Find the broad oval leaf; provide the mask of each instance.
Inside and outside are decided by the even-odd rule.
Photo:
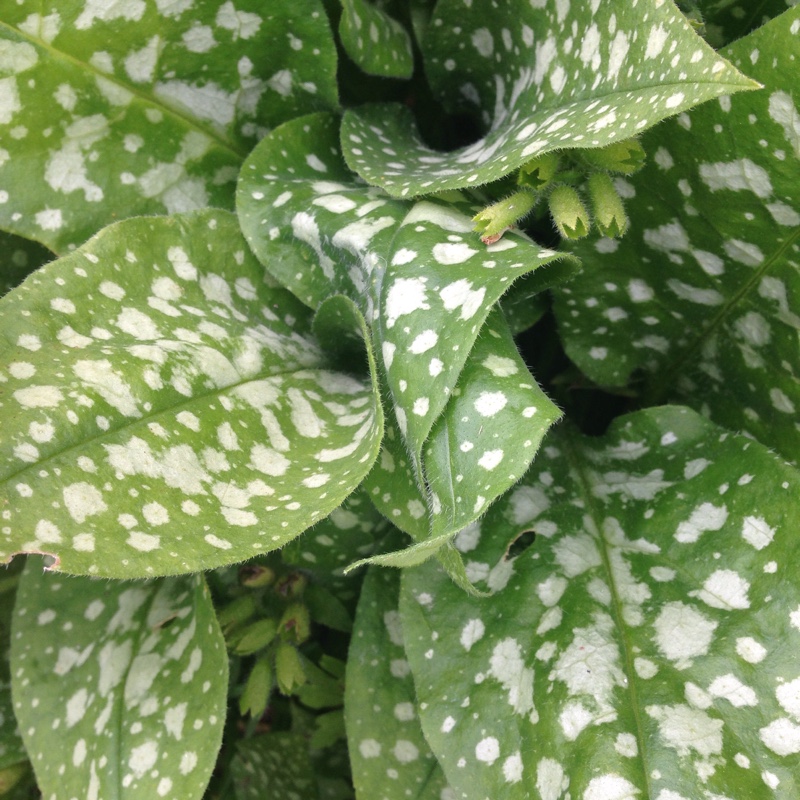
[[[404,573],[400,609],[407,655],[415,681],[419,713],[425,735],[457,795],[508,800],[543,798],[692,800],[699,797],[793,798],[797,795],[800,760],[800,667],[796,655],[800,632],[800,592],[793,569],[800,545],[794,529],[800,506],[800,475],[761,445],[722,430],[687,408],[663,406],[618,419],[603,438],[587,438],[566,428],[554,432],[527,477],[497,505],[505,518],[496,529],[484,526],[458,545],[472,555],[499,538],[506,544],[526,529],[537,536],[531,547],[502,559],[494,576],[494,597],[468,600],[432,563]]]
[[[376,389],[367,380],[334,370],[311,333],[310,313],[291,295],[267,282],[228,212],[205,211],[177,217],[127,220],[102,232],[74,254],[47,265],[0,302],[0,326],[5,340],[0,355],[4,392],[1,408],[9,421],[1,433],[5,539],[0,554],[6,560],[15,552],[46,552],[57,558],[56,568],[72,573],[127,577],[194,571],[239,561],[279,547],[337,507],[360,483],[376,456],[382,434],[382,415]]]
[[[396,196],[411,196],[486,183],[502,177],[538,155],[556,149],[600,146],[636,135],[665,118],[716,96],[755,87],[697,36],[672,4],[649,0],[637,3],[583,2],[536,2],[465,3],[460,0],[441,0],[423,42],[426,71],[436,92],[451,109],[477,115],[487,134],[469,146],[448,153],[431,150],[420,138],[408,108],[398,105],[372,105],[346,112],[342,128],[342,143],[349,166],[369,182]]]
[[[11,659],[15,711],[44,797],[117,798],[127,800],[161,798],[201,799],[215,763],[225,721],[228,671],[227,654],[207,587],[201,575],[173,578],[144,583],[114,582],[43,574],[39,561],[30,560],[22,576],[14,615]]]
[[[361,69],[368,74],[391,78],[410,78],[413,71],[413,55],[409,35],[400,23],[381,8],[367,0],[342,0],[342,13],[339,26],[339,33],[342,44],[346,52]]]
[[[536,450],[538,438],[525,436],[517,440],[511,432],[539,411],[540,438],[558,415],[521,362],[500,315],[487,323],[492,308],[514,280],[560,258],[515,232],[486,249],[471,231],[468,200],[457,195],[453,203],[399,201],[372,187],[366,187],[346,167],[338,147],[338,120],[328,115],[317,115],[289,122],[274,131],[256,149],[243,167],[237,203],[245,237],[270,274],[315,310],[332,295],[343,294],[357,304],[370,327],[375,352],[379,354],[386,404],[394,407],[395,427],[411,454],[412,485],[401,497],[379,502],[379,508],[394,505],[388,519],[412,533],[425,529],[445,537],[432,544],[434,549],[477,515],[522,474]],[[464,482],[463,495],[450,484],[477,462],[482,474],[492,472],[488,485]],[[412,520],[405,526],[394,510],[400,502]],[[503,377],[509,378],[508,392],[494,385]]]
[[[0,225],[64,253],[122,215],[184,212],[210,205],[232,207],[234,181],[244,155],[269,128],[299,114],[338,104],[335,79],[336,51],[321,0],[252,0],[205,3],[199,8],[187,1],[88,3],[76,0],[23,1],[0,4],[0,81],[3,111],[0,115],[0,180],[3,186]]]
[[[703,409],[722,425],[746,431],[794,461],[800,452],[800,432],[796,424],[800,393],[796,364],[800,363],[800,318],[796,309],[800,292],[800,144],[797,131],[796,64],[800,54],[800,9],[793,9],[723,52],[766,87],[761,92],[725,98],[666,123],[643,141],[652,158],[646,169],[619,185],[630,201],[631,231],[621,242],[605,240],[573,248],[587,266],[580,279],[556,292],[555,310],[568,356],[600,385],[623,386],[637,369],[644,373],[643,395],[656,403],[669,396]]]
[[[447,800],[452,797],[443,775],[422,733],[415,701],[414,685],[403,645],[403,633],[398,609],[400,572],[372,567],[368,571],[363,585],[349,654],[345,687],[345,717],[356,795],[359,800],[372,800],[379,797],[383,800]]]

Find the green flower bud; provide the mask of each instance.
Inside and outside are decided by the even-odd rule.
[[[629,222],[622,200],[607,173],[597,172],[590,176],[587,183],[596,226],[601,235],[611,238],[615,238],[623,236],[627,230]]]
[[[267,658],[260,658],[254,665],[249,675],[243,692],[239,699],[239,708],[242,715],[249,715],[254,718],[260,718],[266,709],[272,684],[272,668]]]
[[[276,585],[276,592],[283,597],[290,598],[295,598],[302,595],[308,583],[307,577],[301,573],[297,572],[293,572],[282,577]]]
[[[543,189],[552,181],[558,171],[561,159],[555,152],[550,152],[540,156],[525,164],[520,168],[517,179],[518,185],[529,187],[536,191]]]
[[[277,648],[275,660],[276,677],[279,690],[285,695],[291,695],[296,689],[304,684],[307,679],[303,669],[299,654],[293,645],[286,643],[281,643]]]
[[[527,215],[534,207],[538,198],[533,192],[523,189],[496,203],[484,209],[472,218],[476,224],[474,230],[480,233],[482,242],[487,245],[492,244],[499,240],[505,231]]]
[[[237,655],[250,655],[266,647],[275,637],[278,631],[278,625],[274,619],[260,619],[246,627],[239,635],[232,649]]]
[[[275,579],[275,574],[273,570],[265,565],[255,564],[242,566],[239,571],[239,577],[241,584],[249,588],[258,588],[271,585]]]
[[[299,644],[307,640],[310,635],[310,616],[308,608],[302,603],[296,602],[289,605],[282,616],[279,624],[279,628],[285,639],[293,641]]]
[[[578,239],[587,235],[591,224],[589,213],[577,192],[572,186],[560,185],[553,190],[549,197],[549,208],[555,224],[561,236],[570,239]]]
[[[594,168],[610,172],[631,175],[643,167],[646,159],[646,153],[637,139],[633,139],[617,142],[601,148],[581,150],[581,156],[584,161]]]

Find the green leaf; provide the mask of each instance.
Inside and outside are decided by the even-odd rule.
[[[800,361],[800,316],[796,313],[800,279],[800,146],[797,127],[796,62],[800,55],[800,8],[795,8],[724,51],[725,55],[765,85],[763,92],[727,97],[664,124],[643,139],[651,161],[642,172],[616,184],[628,201],[632,231],[620,242],[606,240],[574,246],[586,269],[578,281],[556,291],[555,310],[568,355],[593,381],[606,386],[624,386],[638,370],[642,376],[641,392],[649,403],[671,398],[693,405],[726,427],[746,431],[791,459],[798,459],[800,436],[796,423],[800,400],[797,365]]]
[[[403,633],[397,608],[400,584],[400,572],[373,568],[368,570],[363,587],[350,649],[345,687],[345,717],[356,795],[359,800],[372,800],[379,797],[383,800],[441,800],[446,797],[447,783],[423,735],[419,722],[413,682],[403,646]]]
[[[28,759],[13,710],[11,691],[11,673],[9,665],[9,650],[11,642],[11,622],[20,570],[24,565],[23,560],[18,561],[0,572],[0,770],[11,769],[7,779],[9,782],[20,773],[14,766],[24,764]],[[0,790],[4,780],[0,777]]]
[[[718,49],[747,34],[786,11],[788,6],[797,5],[793,0],[760,0],[756,3],[744,2],[744,0],[685,0],[678,5],[692,19],[702,20],[702,33],[711,45]]]
[[[0,352],[0,365],[6,392],[1,403],[9,422],[0,432],[6,533],[0,557],[7,559],[15,552],[45,552],[57,558],[55,568],[74,573],[129,577],[193,571],[235,562],[280,547],[330,512],[359,484],[378,452],[383,427],[377,393],[367,380],[332,370],[310,331],[310,313],[289,294],[267,282],[228,212],[207,211],[169,218],[127,220],[102,232],[74,254],[51,263],[0,302],[0,327],[5,341]]]
[[[556,149],[598,147],[639,133],[665,118],[719,95],[757,87],[723,60],[694,33],[672,3],[546,2],[465,3],[460,0],[441,0],[422,44],[426,70],[435,92],[451,110],[475,115],[486,135],[469,146],[446,153],[432,150],[419,136],[409,109],[400,105],[372,105],[346,112],[342,129],[342,141],[348,164],[371,184],[379,185],[393,196],[412,196],[485,183],[502,177],[537,156]]]
[[[339,34],[345,51],[362,70],[368,74],[393,78],[410,78],[413,71],[413,56],[410,37],[401,24],[380,8],[367,0],[342,0],[342,13],[339,26]]]
[[[196,8],[188,1],[147,3],[137,0],[109,4],[71,0],[4,0],[0,5],[0,76],[4,110],[0,118],[0,181],[4,187],[0,226],[64,253],[122,215],[173,213],[209,206],[232,207],[233,184],[243,156],[270,127],[305,112],[337,106],[335,45],[320,0],[270,0],[268,8],[259,0],[215,2]]]
[[[320,114],[282,125],[259,145],[244,166],[238,194],[238,210],[247,241],[272,276],[311,307],[322,309],[332,295],[348,296],[369,323],[374,350],[380,354],[385,406],[394,408],[392,427],[400,438],[389,444],[379,471],[392,472],[392,448],[409,447],[411,484],[399,475],[399,496],[379,485],[376,502],[392,522],[420,539],[430,532],[440,537],[425,552],[429,556],[520,476],[535,453],[540,437],[559,414],[534,383],[519,357],[500,314],[488,315],[512,281],[560,258],[557,253],[540,247],[515,231],[496,244],[485,248],[473,232],[469,200],[458,195],[453,202],[396,200],[354,178],[338,151],[337,120]],[[520,413],[526,421],[536,415],[540,434],[515,438],[509,431],[522,427]],[[477,462],[487,483],[454,487]],[[377,481],[370,480],[367,487],[374,497]]]
[[[207,587],[199,575],[143,583],[107,582],[42,574],[40,563],[30,560],[22,577],[14,616],[12,662],[14,704],[41,791],[45,797],[126,798],[179,797],[186,800],[202,797],[216,759],[224,725],[227,685],[227,657]]]
[[[317,785],[312,768],[305,739],[300,734],[285,732],[271,733],[240,741],[230,767],[236,794],[236,800],[263,800],[267,797],[312,800],[318,797]]]
[[[703,797],[794,798],[800,761],[800,670],[795,653],[800,621],[800,593],[793,567],[800,550],[794,522],[800,512],[800,476],[763,446],[720,429],[688,409],[663,406],[618,419],[604,437],[590,439],[565,428],[554,433],[525,481],[501,501],[504,519],[497,528],[481,525],[459,546],[476,554],[486,538],[506,541],[524,530],[533,531],[537,540],[518,555],[508,555],[492,571],[497,594],[486,600],[467,599],[432,563],[404,573],[400,609],[407,655],[414,678],[423,731],[456,794],[510,800],[569,795],[576,798],[654,798],[673,800]]]
[[[0,297],[18,285],[33,271],[54,258],[51,252],[37,243],[5,232],[0,230]]]

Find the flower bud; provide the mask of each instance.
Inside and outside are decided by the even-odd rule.
[[[279,629],[286,640],[294,641],[299,644],[307,640],[310,635],[310,617],[308,608],[302,603],[296,602],[289,605],[284,612],[279,624]]]
[[[507,229],[514,225],[532,210],[538,200],[537,195],[527,189],[523,189],[496,203],[489,206],[474,216],[472,220],[476,223],[474,230],[480,233],[483,243],[489,245],[499,240]]]
[[[519,185],[529,187],[536,191],[543,189],[551,182],[558,171],[560,164],[560,157],[554,152],[549,152],[537,157],[523,165],[519,171],[517,181]]]
[[[572,186],[560,185],[553,190],[549,197],[549,208],[555,224],[562,237],[570,239],[578,239],[587,235],[591,224],[589,214],[578,193]]]
[[[239,578],[242,585],[251,588],[258,588],[271,585],[275,579],[275,574],[273,570],[265,565],[257,564],[249,564],[241,567],[239,571]]]
[[[623,236],[627,230],[629,221],[621,198],[615,188],[608,174],[600,171],[590,176],[587,183],[596,226],[601,235],[611,238],[615,238]]]
[[[646,157],[646,153],[637,139],[633,138],[627,140],[613,143],[605,147],[582,150],[581,155],[584,161],[594,168],[610,172],[631,175],[643,167]]]
[[[218,611],[218,621],[223,630],[231,630],[237,625],[244,623],[254,615],[256,610],[256,606],[254,598],[249,593],[234,600],[226,606]]]

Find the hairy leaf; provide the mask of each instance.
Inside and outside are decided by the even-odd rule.
[[[556,292],[555,308],[568,356],[600,385],[623,386],[638,369],[644,373],[642,393],[650,403],[673,397],[703,409],[722,425],[746,431],[795,461],[800,451],[800,433],[795,422],[800,404],[800,317],[796,311],[800,292],[800,137],[795,90],[797,60],[800,56],[800,8],[795,8],[724,51],[727,56],[766,86],[762,92],[723,98],[654,130],[643,142],[652,156],[649,166],[619,186],[629,199],[632,231],[620,242],[605,240],[573,248],[587,266],[580,279]]]
[[[400,574],[393,570],[381,570],[373,566],[367,573],[363,587],[348,662],[345,699],[345,716],[357,797],[361,800],[372,800],[379,797],[383,800],[441,800],[449,796],[444,776],[423,736],[419,721],[413,682],[403,646],[403,634],[398,608]]]
[[[0,302],[0,363],[6,388],[1,404],[10,421],[0,432],[6,534],[0,557],[7,559],[15,552],[45,552],[57,557],[56,568],[75,573],[125,577],[157,575],[210,568],[276,549],[339,506],[361,481],[376,457],[382,433],[382,415],[376,391],[367,380],[334,370],[310,332],[310,313],[287,292],[267,282],[228,212],[205,211],[177,217],[129,220],[107,229],[74,254],[51,263]]]
[[[242,0],[207,3],[198,8],[186,0],[107,2],[68,0],[3,0],[0,5],[0,180],[5,198],[0,208],[0,227],[39,241],[62,254],[118,218],[143,214],[182,212],[208,206],[232,207],[234,181],[243,156],[270,127],[308,111],[337,106],[335,46],[321,0]]]
[[[370,183],[381,186],[393,196],[410,196],[480,184],[498,179],[545,152],[567,148],[591,148],[632,137],[665,118],[711,98],[756,86],[717,55],[690,27],[672,3],[547,2],[543,0],[494,3],[441,0],[423,43],[426,71],[435,90],[451,110],[477,115],[485,136],[469,146],[446,153],[432,150],[419,138],[409,109],[400,105],[372,105],[346,112],[341,137],[348,164]]]
[[[342,12],[339,28],[340,38],[347,53],[360,68],[368,74],[396,78],[409,78],[413,71],[413,55],[409,36],[401,24],[378,6],[367,0],[342,0]]]
[[[466,599],[432,563],[404,573],[400,607],[407,655],[414,677],[422,728],[453,789],[470,797],[561,798],[566,790],[574,798],[651,798],[685,800],[702,797],[794,798],[800,761],[800,667],[795,656],[800,620],[800,590],[792,574],[799,546],[793,523],[800,511],[799,474],[756,442],[723,431],[685,407],[655,408],[617,420],[603,438],[586,438],[569,429],[555,432],[523,483],[501,501],[505,518],[497,529],[482,525],[458,543],[468,554],[479,553],[484,538],[509,541],[524,530],[535,532],[536,541],[518,555],[509,553],[492,572],[496,594],[487,600]]]
[[[411,453],[412,487],[401,496],[379,503],[379,507],[402,505],[414,521],[406,526],[393,510],[387,517],[414,535],[428,529],[445,537],[434,544],[428,555],[477,514],[521,475],[557,412],[538,388],[518,356],[500,315],[486,323],[492,308],[513,280],[559,258],[516,232],[487,248],[471,232],[468,200],[457,195],[452,202],[395,200],[359,181],[347,169],[338,150],[336,119],[318,114],[282,125],[259,145],[244,166],[237,204],[246,238],[271,275],[310,306],[319,309],[332,294],[349,296],[369,323],[375,351],[380,353],[386,404],[393,407],[397,431]],[[454,486],[476,462],[487,483],[466,482],[461,492]],[[534,416],[538,435],[517,438],[510,433]],[[498,378],[509,378],[499,389]]]
[[[39,562],[30,560],[22,576],[13,623],[12,661],[14,705],[43,796],[134,799],[176,796],[186,800],[203,797],[222,737],[227,693],[227,655],[205,582],[199,575],[142,583],[108,582],[43,574]]]

